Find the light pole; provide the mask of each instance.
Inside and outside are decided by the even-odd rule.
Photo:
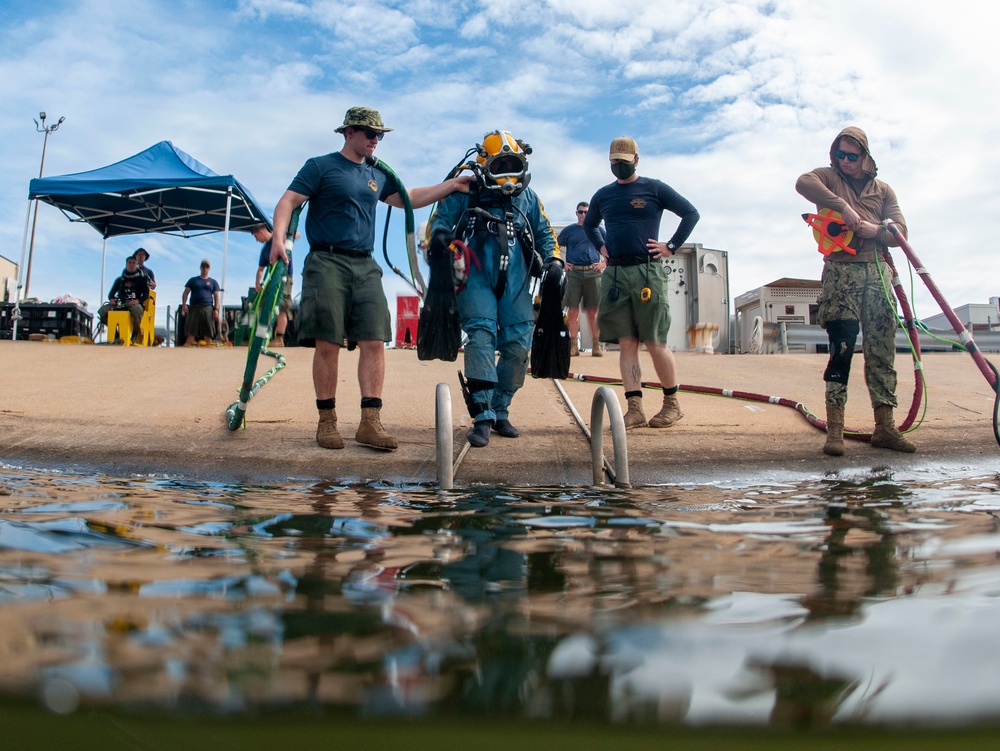
[[[65,117],[60,117],[56,123],[48,126],[45,125],[46,117],[46,112],[39,112],[40,123],[38,119],[34,120],[37,132],[43,132],[44,134],[39,175],[39,179],[43,175],[47,141],[49,134],[56,131],[65,120]],[[38,199],[35,199],[34,211],[29,245],[24,288],[24,297],[28,297],[30,286],[30,281],[32,262],[33,248],[38,209]]]

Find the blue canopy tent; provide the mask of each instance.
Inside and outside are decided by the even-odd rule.
[[[222,285],[224,297],[229,231],[251,231],[254,226],[263,223],[270,227],[270,220],[246,188],[231,175],[219,175],[167,141],[161,141],[147,149],[119,162],[90,171],[66,175],[32,179],[29,185],[29,198],[50,204],[60,209],[71,221],[89,224],[104,237],[101,280],[103,300],[107,241],[108,237],[156,232],[189,237],[224,231]]]

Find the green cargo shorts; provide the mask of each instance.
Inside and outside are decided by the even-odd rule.
[[[621,338],[635,338],[642,342],[666,344],[670,324],[670,314],[668,300],[668,272],[662,262],[653,260],[648,263],[634,266],[611,266],[604,272],[601,287],[601,297],[598,318],[601,342],[618,343]],[[643,288],[649,288],[649,299],[643,302],[642,293]]]
[[[600,303],[601,271],[591,270],[581,271],[574,269],[566,272],[566,287],[563,299],[563,307],[572,308],[578,307],[582,304],[584,310],[593,310],[598,308]]]
[[[355,256],[330,252],[310,252],[304,261],[299,319],[299,344],[312,347],[317,339],[330,342],[381,340],[387,342],[392,339],[390,314],[382,283],[382,269],[371,255]]]

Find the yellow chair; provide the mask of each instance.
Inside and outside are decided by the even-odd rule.
[[[153,346],[155,342],[155,327],[156,295],[155,291],[150,291],[149,297],[144,305],[144,310],[141,323],[141,332],[144,346]]]
[[[113,310],[108,312],[107,325],[107,338],[110,343],[120,338],[125,346],[131,346],[132,340],[133,323],[131,313],[127,310]]]

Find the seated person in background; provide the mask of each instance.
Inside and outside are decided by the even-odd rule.
[[[140,247],[133,254],[137,261],[139,269],[147,279],[148,285],[150,290],[156,290],[156,285],[155,276],[152,270],[145,265],[150,256],[149,252],[144,248]]]
[[[129,311],[133,322],[132,343],[137,344],[142,344],[141,324],[144,311],[143,307],[149,296],[149,289],[147,277],[139,270],[137,260],[134,255],[126,258],[126,266],[121,276],[114,282],[109,294],[109,301],[100,307],[98,313],[101,323],[107,326],[108,313],[113,309]],[[109,332],[109,338],[115,334]]]
[[[193,346],[197,340],[210,340],[215,338],[218,324],[221,290],[219,283],[209,276],[210,264],[206,258],[200,265],[200,275],[187,280],[182,297],[182,311],[186,316],[185,332],[186,336],[185,346]],[[191,301],[190,308],[188,304],[189,295]]]

